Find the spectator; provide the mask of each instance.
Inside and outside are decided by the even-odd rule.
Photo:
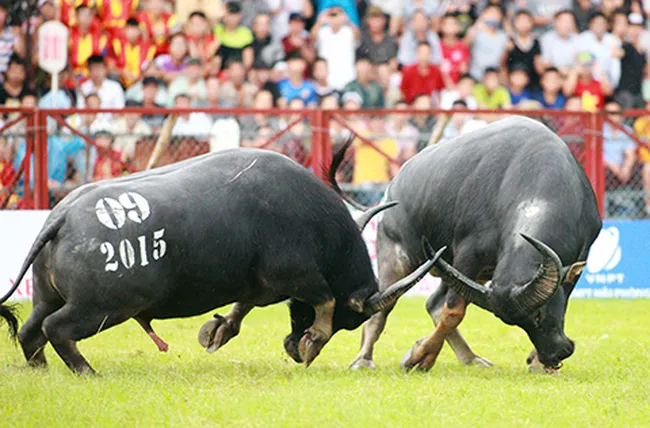
[[[553,22],[554,14],[561,10],[569,10],[572,6],[573,0],[555,0],[551,1],[547,0],[526,0],[525,5],[532,13],[534,17],[534,23],[536,28],[541,31],[545,31],[549,30],[550,24]]]
[[[400,88],[401,80],[402,76],[400,71],[392,70],[389,64],[378,64],[375,70],[376,80],[382,90],[384,101],[384,105],[386,108],[390,108],[394,107],[396,103],[402,99],[402,96]]]
[[[79,23],[77,13],[77,8],[81,6],[91,7],[95,2],[92,0],[55,0],[55,5],[58,6],[58,18],[66,27],[71,28],[77,27]],[[92,19],[93,22],[91,26],[93,32],[101,30],[101,23],[97,17],[93,16]]]
[[[606,177],[605,181],[608,189],[616,189],[625,186],[630,180],[632,176],[636,160],[636,145],[627,135],[611,126],[609,123],[605,122],[603,129],[603,159],[605,166]],[[609,101],[605,106],[605,111],[610,119],[620,124],[622,121],[622,108],[616,101]]]
[[[277,151],[293,159],[300,164],[304,163],[306,156],[304,147],[310,143],[311,133],[307,132],[306,124],[307,120],[306,118],[301,119],[299,114],[285,116],[287,119],[280,119],[279,128],[284,129],[289,128],[288,132],[281,138],[276,140],[273,145],[267,148]],[[299,112],[305,109],[306,105],[301,98],[294,98],[289,101],[288,108]]]
[[[257,114],[243,116],[240,121],[241,137],[243,146],[252,146],[256,136],[261,128],[268,128],[275,132],[279,131],[279,126],[277,118],[273,115],[262,113],[255,113]],[[255,94],[255,98],[252,107],[255,109],[269,109],[273,108],[273,96],[269,91],[261,90]]]
[[[11,57],[15,54],[21,57],[24,57],[25,51],[24,39],[18,27],[7,27],[8,11],[6,2],[0,2],[0,74],[4,73],[7,69]]]
[[[39,25],[45,22],[56,20],[58,12],[57,7],[54,0],[39,0],[38,4],[39,10],[38,18],[39,16],[39,22],[38,20]],[[38,24],[36,27],[32,27],[32,31],[36,31]],[[26,29],[24,32],[26,33]]]
[[[373,64],[390,64],[393,70],[397,70],[397,43],[394,37],[390,35],[385,31],[386,23],[386,17],[378,6],[369,6],[367,10],[365,19],[366,27],[362,33],[360,46],[357,50],[356,56],[367,56]]]
[[[520,102],[532,99],[532,94],[529,88],[529,78],[527,66],[521,65],[512,67],[509,76],[509,94],[512,105],[518,105]]]
[[[144,108],[149,109],[158,109],[166,107],[168,96],[166,92],[165,93],[164,104],[161,103],[159,95],[161,88],[159,80],[152,76],[147,76],[142,81],[142,100],[139,104]],[[153,114],[145,113],[142,118],[144,122],[156,131],[157,131],[162,127],[165,120],[165,116],[160,114]]]
[[[206,87],[205,81],[202,76],[203,67],[200,58],[191,58],[187,61],[187,65],[183,75],[176,77],[170,85],[168,90],[170,99],[176,99],[176,96],[180,94],[186,94],[190,96],[192,104],[195,107],[205,101],[207,88]]]
[[[92,177],[94,181],[100,181],[106,179],[114,178],[122,174],[125,169],[122,164],[123,153],[116,149],[114,145],[114,134],[109,130],[102,129],[93,135],[98,151],[97,157],[94,164]]]
[[[273,97],[273,106],[277,105],[278,101],[282,96],[281,92],[277,83],[271,80],[271,66],[262,60],[256,59],[253,64],[253,66],[248,76],[248,80],[251,84],[255,85],[258,90],[265,90],[270,92]]]
[[[401,37],[399,45],[397,61],[403,66],[410,65],[417,61],[417,53],[418,45],[423,42],[427,42],[431,48],[431,52],[430,63],[436,65],[442,64],[442,54],[440,46],[440,40],[437,34],[430,30],[429,19],[423,10],[415,11],[411,19],[411,24],[410,29],[405,32]]]
[[[0,86],[0,105],[6,107],[15,107],[20,105],[22,97],[26,93],[28,89],[25,84],[26,73],[24,61],[14,54],[10,59],[3,77],[2,86]]]
[[[240,20],[243,27],[249,28],[252,26],[255,16],[262,13],[270,13],[269,0],[226,0],[226,14],[227,12],[228,3],[235,3],[240,10],[241,16]]]
[[[512,104],[509,93],[507,88],[499,84],[499,69],[495,68],[489,68],[485,70],[482,83],[475,85],[473,94],[480,108],[485,109],[509,109]]]
[[[445,141],[481,128],[487,125],[486,121],[474,119],[471,114],[464,112],[454,112],[451,117],[450,121],[444,129],[441,141]],[[458,100],[453,103],[452,109],[457,110],[467,110],[467,104],[462,100]]]
[[[347,16],[341,7],[333,7],[325,13],[320,14],[316,23],[311,30],[312,39],[316,41],[318,52],[318,56],[324,58],[327,62],[329,67],[337,72],[328,74],[328,82],[335,90],[342,90],[345,85],[356,78],[354,62],[355,62],[355,49],[359,35],[358,29],[350,24]]]
[[[140,0],[119,0],[116,5],[114,0],[94,0],[97,16],[101,22],[103,30],[108,33],[111,39],[124,37],[124,30],[128,19],[135,16],[138,10]]]
[[[250,29],[242,25],[242,5],[238,2],[230,2],[226,4],[226,12],[222,19],[222,23],[218,24],[214,29],[214,35],[221,42],[217,54],[219,69],[231,59],[242,61],[247,70],[251,67],[254,59],[254,53],[252,45],[253,41],[253,35]]]
[[[402,16],[408,20],[418,11],[424,11],[427,16],[437,19],[445,13],[448,6],[446,1],[442,0],[406,0],[404,3]],[[435,20],[432,26],[437,27]]]
[[[473,95],[474,88],[476,83],[475,79],[470,74],[463,74],[454,89],[446,89],[441,93],[440,108],[448,110],[452,108],[453,103],[457,100],[462,100],[465,102],[469,109],[478,109],[478,104]]]
[[[329,69],[328,64],[326,60],[322,58],[317,58],[312,66],[312,70],[311,74],[313,79],[313,85],[316,92],[319,97],[324,97],[336,91],[329,83],[328,74],[329,76]]]
[[[607,76],[608,81],[612,88],[615,88],[619,83],[621,71],[620,59],[613,56],[613,51],[621,47],[621,41],[616,39],[611,33],[607,32],[607,20],[602,12],[597,12],[590,17],[588,30],[580,34],[578,41],[581,51],[590,53],[594,56],[594,60],[598,63]]]
[[[88,6],[83,5],[76,8],[76,14],[78,25],[70,29],[69,46],[69,56],[70,64],[77,78],[83,79],[88,77],[89,71],[89,60],[92,56],[105,55],[108,49],[108,37],[99,30],[94,30],[91,26],[93,18],[92,12]]]
[[[456,15],[461,26],[460,37],[464,38],[472,24],[475,20],[477,16],[477,8],[475,2],[472,0],[461,0],[459,1],[449,2],[447,8],[448,13]]]
[[[623,8],[618,8],[614,13],[609,23],[609,31],[613,37],[614,36],[618,43],[622,44],[626,40],[629,24],[629,18],[627,14]]]
[[[150,138],[153,133],[153,129],[142,117],[142,113],[137,113],[129,112],[116,118],[111,127],[111,132],[115,137],[113,148],[122,154],[122,158],[126,161],[133,160],[135,156],[137,144],[139,140]],[[126,101],[126,108],[140,107],[139,103],[132,101]]]
[[[187,39],[184,34],[179,32],[171,36],[169,46],[169,54],[160,55],[155,59],[156,65],[159,71],[157,77],[161,78],[164,83],[168,85],[178,77],[184,74],[187,64],[189,58],[188,53],[188,48]]]
[[[281,81],[288,78],[288,66],[285,60],[280,62],[276,63],[271,70],[271,80],[277,84]]]
[[[65,87],[64,82],[68,73],[63,72],[58,74],[59,86],[58,92],[55,95],[49,87],[46,93],[42,96],[40,98],[38,102],[38,107],[41,109],[52,109],[56,108],[61,109],[69,109],[76,105],[76,93],[72,90]],[[51,117],[47,117],[47,128],[49,133],[55,133],[58,125],[55,119]],[[51,81],[51,75],[47,74],[48,81]]]
[[[541,88],[533,94],[533,98],[541,104],[544,109],[560,109],[564,107],[566,100],[566,98],[562,92],[563,85],[560,71],[556,68],[550,66],[543,74],[540,81]]]
[[[369,58],[366,56],[358,56],[356,62],[356,72],[357,78],[345,86],[343,90],[344,93],[351,92],[356,92],[362,97],[362,108],[369,109],[384,108],[384,99],[381,87],[375,80],[371,79],[372,69],[372,65]]]
[[[110,115],[102,113],[87,113],[80,110],[79,112],[67,117],[66,121],[71,127],[87,135],[89,135],[101,129],[110,129]],[[76,106],[81,109],[98,109],[102,108],[101,99],[98,93],[94,92],[91,92],[83,96],[78,96],[78,99],[83,99],[82,106]],[[69,134],[70,130],[64,127],[63,132]]]
[[[606,74],[597,62],[595,62],[593,55],[588,52],[583,52],[579,54],[576,66],[572,68],[564,84],[564,92],[565,96],[576,95],[581,97],[584,111],[594,112],[603,107],[605,97],[613,93]],[[594,79],[594,74],[598,77]]]
[[[437,66],[430,63],[431,59],[431,47],[425,42],[421,42],[417,48],[417,63],[407,66],[402,69],[402,82],[400,88],[407,103],[411,103],[417,96],[424,94],[428,96],[433,95],[437,97],[439,93],[445,86],[443,80],[442,74]]]
[[[380,8],[381,11],[388,20],[389,18],[388,33],[395,38],[401,30],[403,9],[403,3],[399,0],[370,0],[370,5]]]
[[[92,93],[97,93],[101,101],[100,107],[106,109],[122,109],[125,105],[125,94],[120,84],[107,78],[107,68],[103,56],[92,56],[88,59],[90,79],[80,85],[79,91],[82,96],[78,96],[78,108],[84,108],[85,97]]]
[[[123,85],[127,88],[137,81],[141,76],[142,68],[145,63],[153,60],[157,49],[154,45],[144,41],[141,34],[138,21],[133,18],[129,18],[126,23],[126,26],[122,32],[122,37],[116,37],[112,39],[110,54],[108,58],[109,71],[113,74],[118,75]]]
[[[212,126],[212,122],[210,118],[207,114],[199,112],[188,112],[179,115],[175,124],[172,130],[172,136],[185,137],[193,137],[202,140],[208,140]],[[191,108],[191,98],[186,94],[178,94],[174,100],[174,108],[185,109]]]
[[[386,134],[397,142],[399,150],[398,158],[400,162],[404,162],[414,156],[417,152],[418,131],[413,125],[409,124],[410,115],[403,113],[391,114],[386,126]],[[398,101],[394,108],[398,110],[407,110],[408,104],[404,101]]]
[[[589,19],[598,10],[596,6],[592,0],[575,0],[573,3],[573,13],[575,17],[577,26],[577,31],[582,32],[588,29]]]
[[[427,95],[419,95],[412,101],[412,108],[418,110],[426,111],[430,114],[415,114],[411,120],[411,124],[416,128],[418,132],[417,151],[419,152],[427,146],[433,128],[435,124],[435,119],[430,113],[432,106],[431,97]]]
[[[465,37],[465,43],[471,46],[471,54],[470,73],[477,81],[482,79],[484,73],[487,68],[494,68],[500,66],[507,47],[508,39],[506,34],[502,29],[503,13],[500,7],[494,5],[490,5],[486,7],[477,21]]]
[[[302,17],[309,18],[313,17],[314,13],[314,6],[311,0],[267,0],[271,16],[273,17],[272,28],[271,32],[275,40],[282,40],[289,32],[288,23],[290,26],[291,16],[294,15],[298,15]]]
[[[221,87],[221,97],[222,103],[225,108],[241,107],[250,108],[254,95],[257,91],[255,85],[245,81],[246,74],[246,70],[243,63],[239,60],[231,60],[227,67],[226,72],[228,79]]]
[[[546,68],[551,67],[557,68],[562,76],[568,75],[570,69],[573,65],[579,50],[578,38],[575,32],[575,18],[573,14],[570,10],[562,10],[556,13],[554,20],[554,29],[544,34],[540,40],[543,61]]]
[[[194,58],[200,58],[204,66],[204,75],[210,72],[210,62],[216,53],[220,43],[211,31],[208,19],[204,13],[199,11],[195,11],[190,14],[186,29],[189,55]]]
[[[282,44],[271,37],[271,15],[264,13],[256,16],[252,25],[253,37],[252,46],[255,59],[260,59],[270,64],[272,64],[283,59],[284,57],[284,50]]]
[[[537,88],[539,84],[539,76],[544,70],[544,65],[542,60],[540,42],[531,34],[534,24],[534,17],[528,10],[522,9],[515,14],[514,21],[514,28],[515,32],[508,44],[506,61],[507,71],[512,72],[515,67],[524,67],[524,71],[528,76],[528,82],[531,87]]]
[[[197,104],[197,107],[204,108],[223,108],[223,103],[221,99],[221,83],[220,79],[216,76],[208,76],[205,80],[206,90],[205,99],[201,101]],[[218,117],[215,115],[210,115],[215,119]]]
[[[306,59],[309,64],[313,63],[316,57],[316,51],[314,47],[309,33],[305,28],[305,18],[299,13],[291,13],[289,16],[288,29],[288,33],[282,40],[283,49],[286,56],[294,52],[298,52],[302,57]]]
[[[642,108],[644,104],[642,94],[642,83],[644,74],[647,64],[647,56],[648,52],[641,46],[640,37],[643,30],[643,19],[641,15],[637,14],[630,14],[629,19],[629,27],[627,33],[627,40],[622,47],[623,55],[621,59],[621,76],[615,96],[619,103],[625,108]]]
[[[150,76],[149,82],[156,82],[155,103],[160,106],[166,106],[168,103],[168,94],[166,88],[157,78],[160,72],[158,68],[155,60],[150,62],[143,64],[142,70],[142,75],[143,79],[141,79],[128,88],[125,95],[126,99],[134,100],[134,101],[142,103],[144,95],[143,92],[143,87],[144,79]]]
[[[442,17],[440,28],[442,39],[441,38],[442,63],[440,67],[443,74],[448,76],[450,81],[455,85],[459,81],[461,76],[467,73],[469,69],[470,55],[469,47],[460,39],[461,26],[457,17],[451,14],[447,14]]]
[[[138,13],[136,17],[144,32],[145,40],[156,45],[157,50],[156,55],[160,55],[169,53],[171,36],[181,30],[180,26],[175,15],[165,10],[165,0],[144,0],[144,10]]]
[[[280,105],[285,106],[293,99],[300,98],[305,105],[314,106],[318,104],[318,97],[314,86],[304,78],[306,63],[304,59],[299,54],[294,52],[287,59],[289,78],[277,83],[282,96],[280,100]]]
[[[367,144],[360,139],[356,139],[354,143],[354,158],[353,177],[352,181],[354,184],[387,183],[396,175],[399,170],[400,165],[392,161],[399,155],[399,148],[397,142],[392,138],[386,135],[385,123],[382,115],[372,115],[369,121],[369,129],[361,134],[370,139],[373,143],[374,147]]]
[[[646,192],[646,206],[645,210],[647,215],[650,216],[650,150],[647,146],[650,142],[650,119],[647,115],[638,118],[634,123],[633,128],[635,132],[642,140],[646,145],[645,147],[640,147],[638,151],[638,158],[642,165],[642,178],[643,186]],[[645,107],[646,111],[650,111],[650,102]]]

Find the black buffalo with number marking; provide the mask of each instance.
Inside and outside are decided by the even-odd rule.
[[[492,365],[474,354],[457,329],[465,314],[466,304],[473,303],[493,313],[507,324],[516,325],[525,330],[535,347],[528,362],[553,370],[574,352],[574,344],[564,333],[564,321],[568,299],[582,271],[590,247],[601,229],[601,222],[593,190],[583,170],[563,141],[546,127],[536,121],[518,116],[500,120],[487,127],[424,150],[406,163],[386,191],[384,201],[399,200],[399,206],[385,212],[379,222],[377,241],[380,288],[402,277],[423,259],[419,243],[422,235],[435,245],[449,248],[436,263],[434,274],[442,278],[442,284],[427,301],[427,309],[437,327],[431,335],[420,340],[404,357],[403,368],[431,369],[445,340],[450,344],[459,359],[466,364]],[[385,325],[391,306],[373,316],[364,326],[362,347],[351,368],[374,367],[372,356],[373,347]],[[337,167],[344,155],[345,146],[337,155],[333,163]],[[330,180],[338,192],[342,194],[331,171]],[[491,281],[488,288],[477,282]]]
[[[203,327],[198,339],[213,352],[238,333],[242,317],[256,306],[263,306],[290,299],[293,332],[285,339],[285,349],[296,361],[310,364],[337,329],[355,329],[377,310],[391,305],[433,266],[433,258],[380,294],[367,251],[358,226],[334,191],[312,174],[285,156],[262,150],[238,149],[207,155],[127,177],[90,184],[76,190],[54,208],[33,245],[11,291],[0,300],[3,304],[17,287],[32,262],[34,277],[33,311],[18,335],[25,357],[32,366],[46,365],[43,348],[49,341],[63,361],[75,372],[94,372],[77,348],[76,342],[134,317],[164,352],[168,345],[153,332],[150,320],[195,316],[230,303],[237,303],[226,317],[217,316]],[[0,315],[7,320],[15,337],[18,323],[11,306],[0,306]],[[374,212],[357,221],[363,226]]]

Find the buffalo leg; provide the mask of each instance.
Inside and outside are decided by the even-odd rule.
[[[151,320],[149,319],[138,317],[133,317],[142,327],[145,331],[151,338],[158,347],[159,351],[163,352],[167,352],[169,347],[167,343],[155,333],[151,325]]]
[[[373,361],[373,357],[374,345],[378,340],[384,329],[386,324],[388,316],[394,307],[390,307],[385,310],[376,313],[364,324],[362,333],[361,348],[355,360],[350,364],[349,368],[355,370],[363,368],[375,369],[375,365]]]
[[[458,360],[466,365],[470,365],[474,364],[489,367],[493,364],[485,359],[475,354],[462,336],[458,328],[453,328],[447,333],[446,340],[453,350]],[[426,307],[436,327],[440,324],[440,320],[448,291],[448,288],[443,283],[428,299]]]
[[[434,364],[450,331],[456,328],[465,316],[466,308],[466,302],[464,298],[452,290],[448,290],[447,298],[443,306],[438,324],[432,333],[425,338],[418,340],[414,346],[405,354],[401,364],[405,370],[409,370],[417,366],[422,370],[428,371]]]
[[[201,346],[207,348],[207,352],[212,353],[216,351],[227,343],[231,339],[239,334],[243,318],[253,309],[254,305],[237,302],[225,317],[215,314],[212,319],[204,324],[199,331],[198,339]]]
[[[82,309],[68,303],[61,308],[44,319],[43,328],[46,336],[59,356],[72,371],[79,374],[95,374],[94,370],[78,350],[77,345],[78,341],[92,336],[101,331],[123,322],[132,316],[116,315],[118,314],[98,314],[86,313],[91,304],[84,304]]]
[[[291,333],[284,338],[284,348],[288,355],[297,363],[303,363],[302,357],[299,351],[299,343],[306,330],[313,324],[315,316],[313,307],[309,305],[294,299],[291,299],[289,303],[291,322]]]
[[[327,299],[321,303],[313,305],[315,316],[314,322],[310,328],[308,328],[299,343],[299,352],[302,359],[307,367],[311,364],[331,337],[333,330],[332,321],[336,300],[332,297]]]
[[[61,307],[45,302],[41,302],[35,306],[28,319],[19,332],[19,341],[28,365],[35,367],[46,367],[47,363],[44,351],[45,346],[48,340],[42,329],[42,325],[45,318]]]

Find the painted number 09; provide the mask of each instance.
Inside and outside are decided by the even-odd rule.
[[[119,242],[118,248],[119,258],[123,266],[127,269],[131,269],[136,263],[136,250],[129,239],[124,239]],[[118,260],[114,260],[116,254],[114,246],[109,242],[103,242],[100,246],[100,250],[102,254],[106,255],[105,266],[105,271],[114,272],[118,270],[119,266]],[[155,262],[160,259],[166,254],[167,244],[163,239],[165,228],[153,232],[153,246],[152,257]],[[146,243],[146,236],[142,235],[137,238],[137,254],[139,252],[140,266],[145,266],[149,265],[148,249]]]

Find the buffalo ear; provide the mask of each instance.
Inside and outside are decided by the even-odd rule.
[[[586,265],[586,261],[580,261],[582,262],[577,262],[572,265],[565,274],[562,283],[570,283],[574,286],[577,282]]]

